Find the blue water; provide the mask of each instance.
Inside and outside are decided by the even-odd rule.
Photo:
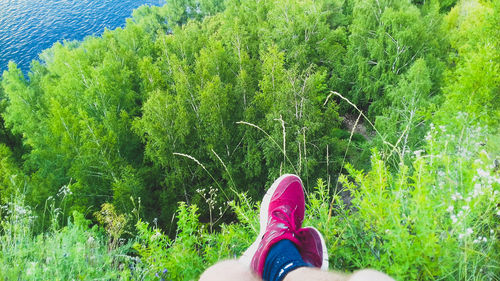
[[[132,10],[144,4],[151,5],[163,5],[166,0],[0,0],[0,74],[6,69],[9,61],[13,59],[26,74],[32,60],[37,59],[40,52],[52,46],[55,42],[65,40],[80,40],[89,35],[101,35],[105,28],[112,29],[125,26],[125,19],[131,16]]]

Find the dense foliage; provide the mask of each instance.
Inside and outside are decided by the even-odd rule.
[[[101,37],[89,37],[81,42],[62,42],[43,52],[26,76],[13,62],[3,74],[0,90],[0,204],[5,204],[0,213],[1,278],[54,276],[61,279],[96,277],[98,264],[107,278],[188,280],[197,278],[204,268],[220,259],[238,256],[251,242],[258,231],[256,203],[268,185],[283,172],[296,173],[304,179],[308,200],[308,222],[326,234],[332,268],[343,271],[373,266],[399,279],[422,280],[491,280],[500,275],[498,234],[499,230],[500,84],[500,1],[316,0],[264,0],[258,1],[178,0],[161,7],[142,7],[136,10],[124,29],[106,30]],[[103,226],[91,229],[88,219]]]
[[[171,23],[183,23],[193,16],[176,14],[178,5],[192,5],[184,2],[161,7],[143,8],[136,11],[123,30],[107,31],[99,38],[90,37],[83,41],[58,44],[40,55],[41,62],[33,62],[28,81],[13,63],[1,82],[5,92],[5,122],[14,134],[21,135],[27,150],[20,165],[29,179],[28,202],[40,210],[46,200],[64,185],[70,185],[73,192],[71,199],[72,209],[91,213],[104,202],[111,202],[124,213],[130,211],[130,197],[141,197],[146,217],[159,216],[161,224],[169,223],[178,200],[197,203],[202,198],[195,190],[215,185],[224,195],[224,201],[233,198],[220,187],[225,185],[258,197],[268,182],[285,171],[301,174],[307,181],[338,172],[350,135],[342,130],[337,104],[334,98],[328,99],[331,84],[337,84],[342,75],[342,59],[346,52],[347,38],[345,24],[335,19],[343,16],[339,3],[309,1],[287,4],[286,13],[272,1],[259,3],[248,2],[227,3],[226,12],[180,26]],[[178,154],[188,155],[198,160],[200,165]],[[353,138],[355,144],[363,138]]]

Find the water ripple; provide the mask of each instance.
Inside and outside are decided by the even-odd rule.
[[[25,73],[28,69],[31,61],[38,58],[38,54],[43,50],[52,46],[55,42],[63,40],[80,40],[89,35],[100,35],[105,28],[112,29],[124,26],[126,18],[131,16],[132,10],[144,4],[151,5],[162,5],[165,0],[41,0],[0,0],[0,73],[7,68],[9,60],[14,60]]]

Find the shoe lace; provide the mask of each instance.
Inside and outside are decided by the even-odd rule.
[[[279,208],[273,211],[271,215],[278,223],[281,223],[285,225],[293,234],[297,234],[300,230],[297,226],[296,224],[295,217],[295,213],[296,209],[292,209],[290,213],[290,214]],[[277,213],[281,214],[279,215],[275,214]]]
[[[292,209],[289,213],[280,208],[278,208],[273,211],[271,215],[275,220],[277,224],[282,224],[285,226],[281,229],[287,229],[287,231],[291,233],[293,237],[291,240],[293,242],[298,246],[302,245],[301,237],[301,233],[306,229],[297,227],[295,216],[296,208]]]

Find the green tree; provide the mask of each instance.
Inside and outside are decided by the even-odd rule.
[[[395,157],[393,165],[396,166],[404,160],[410,160],[413,156],[413,151],[422,147],[424,143],[424,136],[427,129],[425,125],[425,119],[433,101],[431,94],[432,83],[430,77],[430,73],[424,59],[417,59],[408,71],[403,76],[394,87],[388,87],[386,96],[390,101],[390,105],[382,110],[382,115],[376,117],[375,125],[382,135],[376,141],[379,147],[385,147],[387,151],[383,151],[386,156],[391,154]],[[383,145],[382,141],[388,142],[394,146]]]
[[[155,190],[161,179],[145,179],[149,174],[156,174],[154,164],[144,161],[142,140],[130,129],[133,119],[141,113],[140,108],[147,94],[147,83],[140,79],[152,74],[140,72],[149,56],[156,53],[154,42],[159,32],[166,31],[162,9],[143,7],[134,13],[136,17],[128,21],[125,28],[104,32],[102,38],[89,37],[82,42],[68,42],[58,44],[41,54],[42,63],[35,62],[30,69],[30,79],[26,80],[20,70],[12,63],[4,74],[2,83],[5,93],[7,106],[3,115],[7,126],[16,134],[22,134],[24,144],[30,149],[24,157],[23,169],[30,175],[28,190],[30,203],[42,209],[47,198],[56,194],[60,187],[70,184],[73,192],[71,208],[86,212],[107,201],[112,202],[122,211],[131,211],[130,197],[140,197],[149,214],[157,208],[153,198],[146,195],[146,190]]]
[[[346,68],[344,89],[351,101],[365,109],[369,109],[369,113],[373,116],[380,114],[383,108],[389,106],[391,99],[386,97],[387,88],[396,85],[400,75],[406,72],[417,59],[423,58],[426,62],[430,71],[430,76],[433,83],[432,91],[438,91],[443,67],[442,59],[446,48],[446,43],[440,30],[441,16],[438,11],[438,5],[432,5],[424,10],[421,10],[406,0],[398,1],[356,1],[353,12],[353,21],[350,27],[349,46],[345,62]]]
[[[22,190],[25,184],[25,179],[24,174],[17,164],[13,157],[12,153],[9,148],[5,144],[0,143],[0,204],[5,204],[11,201],[17,191]]]
[[[173,28],[178,25],[182,25],[186,23],[190,19],[201,20],[206,16],[210,16],[224,10],[224,0],[174,0],[169,2],[165,5],[166,9],[166,19],[172,29]]]
[[[492,132],[497,131],[500,120],[500,78],[498,74],[500,70],[500,55],[498,51],[500,47],[500,34],[498,30],[500,11],[500,4],[496,1],[488,1],[484,2],[476,1],[461,2],[449,12],[445,21],[445,26],[452,48],[450,55],[450,67],[446,73],[443,87],[444,101],[442,106],[437,113],[433,121],[440,125],[448,124],[450,128],[460,131],[464,124],[459,122],[448,122],[449,119],[456,120],[458,115],[466,115],[467,123],[474,125],[488,126]]]
[[[5,145],[11,150],[13,150],[14,156],[19,159],[23,152],[22,149],[22,145],[20,137],[13,135],[9,129],[5,126],[5,122],[2,116],[5,109],[7,105],[7,100],[3,92],[3,88],[1,85],[1,79],[0,82],[0,143]]]

